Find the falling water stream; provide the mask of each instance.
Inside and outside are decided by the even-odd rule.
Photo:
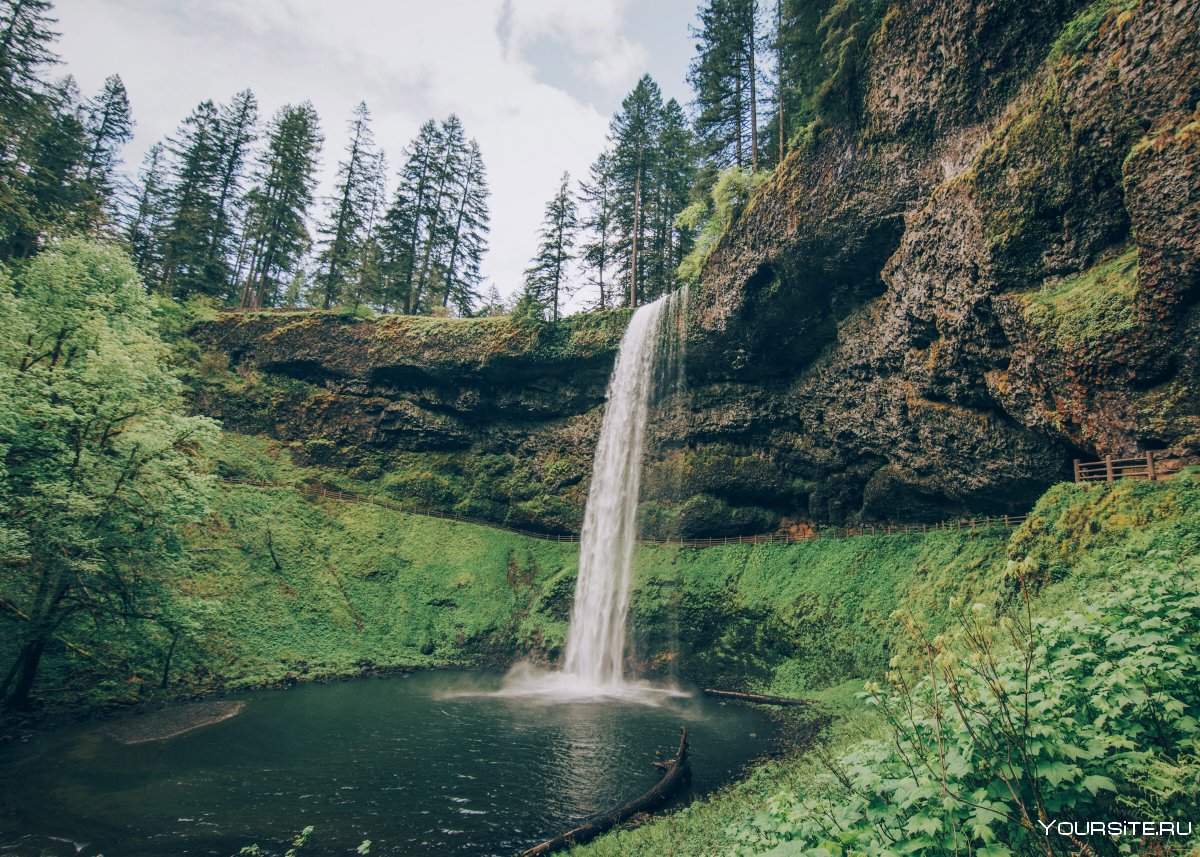
[[[675,693],[672,689],[629,680],[624,676],[625,630],[632,584],[632,560],[637,537],[636,519],[646,427],[655,396],[677,385],[683,348],[678,326],[688,293],[684,289],[637,308],[622,339],[608,387],[605,410],[594,458],[592,480],[582,529],[580,559],[563,666],[560,672],[545,674],[522,665],[514,671],[502,692],[513,694],[556,694],[571,698],[604,698],[616,696],[652,702],[657,695]]]

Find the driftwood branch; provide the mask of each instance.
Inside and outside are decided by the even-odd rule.
[[[685,725],[681,730],[680,744],[675,758],[667,765],[658,783],[638,798],[616,809],[593,817],[583,824],[523,852],[521,857],[535,857],[587,842],[638,813],[651,810],[669,798],[676,790],[690,779],[691,773],[687,753],[687,733]],[[660,769],[664,767],[661,763],[655,763]]]
[[[812,701],[799,699],[779,697],[752,693],[729,691],[707,688],[702,691],[707,696],[768,705],[787,706],[810,705]]]

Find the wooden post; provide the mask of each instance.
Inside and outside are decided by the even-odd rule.
[[[1147,477],[1149,481],[1157,481],[1157,474],[1153,455],[1153,451],[1147,450],[1146,455]]]
[[[1074,480],[1077,484],[1082,481],[1081,470],[1081,460],[1077,458],[1074,461]]]
[[[1113,460],[1111,455],[1106,455],[1105,458],[1107,482],[1113,482],[1115,478],[1114,473]]]

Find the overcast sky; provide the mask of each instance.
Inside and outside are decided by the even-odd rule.
[[[492,190],[490,249],[483,266],[485,285],[493,281],[504,295],[516,291],[534,247],[543,209],[564,169],[579,179],[603,147],[609,118],[642,73],[652,73],[667,97],[689,100],[684,77],[693,48],[688,31],[699,0],[305,0],[58,0],[59,53],[86,95],[96,92],[107,75],[119,72],[128,89],[137,126],[125,156],[127,170],[136,171],[148,146],[174,131],[183,117],[204,98],[225,101],[242,88],[254,90],[264,120],[282,105],[311,99],[319,112],[326,140],[322,161],[325,194],[346,140],[346,123],[355,104],[364,99],[373,113],[376,140],[388,154],[390,194],[403,148],[424,120],[457,113],[483,151]]]

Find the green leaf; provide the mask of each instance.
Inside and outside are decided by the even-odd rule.
[[[1118,791],[1116,784],[1108,777],[1100,775],[1088,775],[1082,781],[1082,786],[1094,795],[1103,790],[1114,792]]]

